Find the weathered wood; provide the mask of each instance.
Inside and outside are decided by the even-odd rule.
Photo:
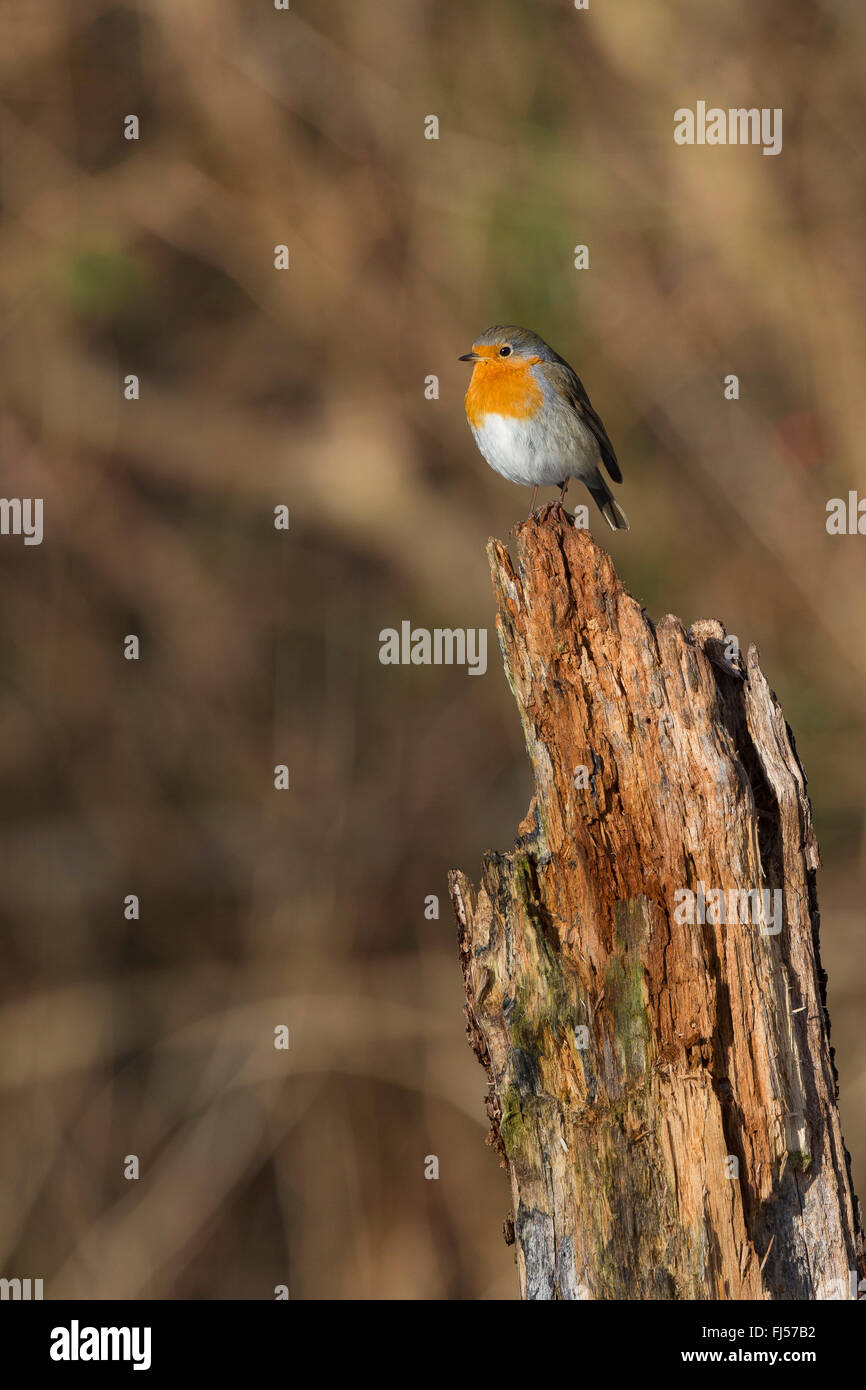
[[[654,1299],[806,1299],[846,1295],[852,1269],[864,1275],[862,1233],[840,1126],[818,945],[817,851],[804,775],[788,728],[752,647],[743,665],[716,621],[699,622],[689,632],[671,615],[654,625],[621,583],[609,556],[553,506],[516,529],[516,564],[500,542],[488,546],[506,674],[520,712],[537,791],[512,853],[486,855],[477,892],[462,872],[452,872],[471,1041],[489,1076],[491,1137],[509,1169],[521,1293],[527,1298]],[[713,890],[725,890],[725,922]],[[701,923],[699,884],[708,896]]]

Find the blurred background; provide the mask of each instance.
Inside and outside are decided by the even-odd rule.
[[[477,874],[483,851],[510,848],[532,792],[518,718],[500,668],[484,543],[525,517],[529,495],[491,472],[476,451],[462,413],[469,368],[456,360],[490,322],[519,322],[539,332],[578,369],[622,460],[629,535],[592,527],[651,616],[720,617],[744,646],[756,642],[807,771],[824,863],[818,882],[842,1118],[859,1192],[866,1190],[866,958],[863,933],[866,683],[865,539],[826,535],[826,501],[865,487],[864,10],[851,0],[640,1],[576,10],[570,0],[295,0],[287,13],[266,0],[6,0],[0,9],[0,298],[0,451],[4,497],[44,497],[44,544],[0,536],[0,907],[4,941],[0,1022],[0,1275],[44,1278],[46,1298],[270,1298],[280,1283],[296,1298],[512,1299],[517,1275],[501,1233],[511,1194],[486,1137],[485,1076],[467,1047],[447,868]],[[783,152],[674,145],[673,112],[697,103],[783,108]],[[381,666],[378,632],[406,619],[417,626],[488,627],[489,669]],[[290,767],[291,790],[274,791],[275,764]],[[140,635],[140,661],[122,657],[128,633]],[[290,507],[290,532],[273,529],[277,505]],[[123,399],[127,374],[140,376],[140,400]],[[140,140],[123,139],[126,115],[139,116]],[[140,919],[124,918],[126,895],[140,896]],[[289,247],[290,269],[274,269],[275,245]],[[123,1178],[127,1155],[139,1156],[140,1180]],[[288,1052],[272,1045],[279,1024],[291,1029]],[[426,1156],[439,1158],[439,1181],[424,1180]],[[589,246],[589,269],[572,265],[578,244]],[[741,398],[723,398],[732,372]]]

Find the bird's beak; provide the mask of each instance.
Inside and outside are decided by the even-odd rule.
[[[457,360],[467,362],[477,362],[483,359],[474,351],[460,356]]]

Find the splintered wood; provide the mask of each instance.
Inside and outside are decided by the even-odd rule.
[[[537,791],[511,853],[486,855],[478,889],[458,870],[450,876],[465,982],[470,1040],[488,1075],[491,1140],[509,1169],[521,1293],[529,1299],[801,1299],[849,1297],[852,1270],[863,1276],[863,1245],[840,1126],[818,947],[817,852],[804,774],[780,709],[751,647],[744,662],[718,622],[699,622],[688,633],[672,615],[654,625],[621,583],[609,556],[553,506],[517,529],[515,564],[499,541],[489,547],[505,671],[520,713]]]

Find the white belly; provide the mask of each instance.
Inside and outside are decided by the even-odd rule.
[[[565,419],[562,413],[554,412],[543,432],[537,422],[491,413],[486,414],[478,427],[470,425],[479,450],[490,466],[510,481],[526,485],[556,486],[568,478],[595,478],[601,460],[598,441],[589,429],[570,412]]]
[[[484,416],[479,426],[470,425],[478,448],[489,465],[509,481],[530,486],[559,484],[569,475],[571,470],[567,461],[559,454],[551,454],[538,427],[533,425],[532,421],[490,413]]]

